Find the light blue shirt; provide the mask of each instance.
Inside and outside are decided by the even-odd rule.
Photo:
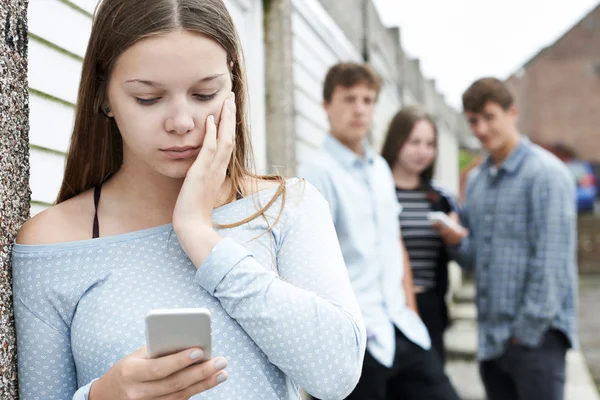
[[[400,209],[391,172],[384,159],[375,153],[371,147],[365,144],[365,158],[361,159],[332,136],[328,136],[319,155],[309,163],[300,167],[300,175],[318,188],[328,201],[349,276],[366,324],[368,336],[367,349],[374,358],[387,367],[392,367],[395,353],[395,338],[394,325],[410,340],[425,349],[430,349],[430,339],[426,328],[417,314],[407,307],[402,282],[404,269],[398,220]]]
[[[342,399],[352,391],[360,376],[366,341],[366,334],[359,307],[353,294],[326,202],[314,187],[295,179],[288,182],[283,211],[280,216],[282,196],[269,209],[265,218],[259,217],[238,227],[219,230],[223,238],[197,270],[183,251],[170,224],[140,231],[69,243],[42,245],[15,245],[13,253],[14,299],[18,346],[19,387],[21,400],[41,399],[46,400],[87,399],[91,382],[104,374],[115,362],[144,345],[144,316],[150,310],[160,308],[206,307],[212,315],[213,355],[228,358],[229,380],[192,399],[300,399],[299,386],[320,399]],[[252,215],[272,198],[274,189],[266,189],[258,194],[215,209],[213,215],[214,224],[231,224]]]

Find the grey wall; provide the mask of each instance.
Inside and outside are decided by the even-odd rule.
[[[382,67],[389,70],[388,76],[394,77],[403,105],[412,104],[418,104],[425,107],[441,123],[462,141],[470,135],[467,125],[462,122],[462,114],[450,107],[437,90],[434,83],[427,80],[423,75],[419,60],[406,54],[401,43],[401,28],[388,28],[382,23],[372,0],[319,0],[323,7],[330,15],[346,36],[381,73]]]
[[[319,0],[323,7],[335,22],[344,32],[351,43],[358,49],[363,49],[364,34],[365,30],[364,26],[363,7],[363,0]]]

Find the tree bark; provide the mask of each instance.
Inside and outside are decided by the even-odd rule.
[[[0,399],[17,399],[16,341],[13,312],[12,294],[11,251],[18,229],[29,216],[31,194],[29,186],[29,148],[28,143],[29,121],[29,106],[27,76],[27,12],[28,0],[0,0],[0,180]]]

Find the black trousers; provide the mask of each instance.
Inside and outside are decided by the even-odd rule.
[[[444,334],[446,327],[446,318],[444,304],[445,300],[438,295],[435,291],[426,291],[421,293],[416,293],[416,301],[418,310],[421,318],[428,330],[431,340],[433,349],[436,351],[444,366],[446,359],[446,352],[444,342]]]
[[[560,330],[549,330],[544,336],[542,343],[539,347],[535,348],[526,347],[521,345],[510,345],[504,354],[498,358],[486,361],[480,363],[480,373],[487,395],[488,400],[527,400],[532,399],[555,400],[564,400],[566,357],[566,352],[569,346],[567,338]]]
[[[353,400],[458,400],[459,398],[443,369],[442,364],[435,350],[431,349],[427,351],[408,340],[400,331],[396,329],[396,354],[392,368],[387,368],[374,359],[367,350],[360,380],[356,388],[347,399]]]

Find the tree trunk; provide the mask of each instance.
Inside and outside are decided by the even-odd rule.
[[[28,0],[0,0],[0,179],[0,356],[0,399],[17,399],[16,346],[12,299],[11,250],[18,229],[28,217],[30,205],[29,170],[28,124],[29,112],[27,74],[27,12]]]

